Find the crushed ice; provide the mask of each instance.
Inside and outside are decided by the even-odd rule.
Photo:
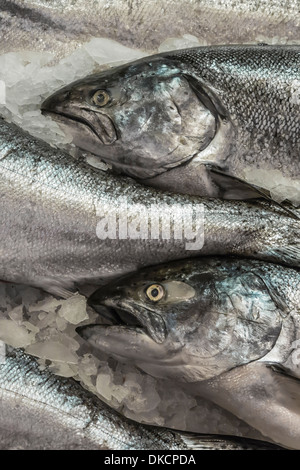
[[[299,179],[292,179],[284,176],[280,170],[272,169],[262,169],[244,168],[244,177],[246,181],[255,185],[266,189],[270,191],[270,196],[276,201],[280,203],[286,200],[290,201],[294,206],[298,206],[300,203],[300,196]]]
[[[42,370],[47,367],[56,375],[75,378],[86,388],[108,404],[126,416],[139,422],[195,432],[229,434],[253,437],[260,437],[257,433],[237,418],[207,401],[194,396],[185,390],[183,386],[167,380],[158,380],[140,371],[133,366],[122,364],[108,358],[105,354],[94,356],[85,342],[76,332],[77,326],[101,321],[99,317],[87,306],[85,297],[75,294],[65,300],[56,298],[35,288],[0,282],[0,341],[16,347],[23,347],[25,352],[36,357]]]
[[[66,134],[51,118],[42,115],[40,109],[41,104],[45,98],[68,83],[72,82],[104,66],[112,66],[142,57],[147,54],[139,50],[131,49],[121,45],[114,41],[103,38],[95,38],[56,64],[51,64],[53,57],[50,53],[26,52],[11,52],[0,56],[0,113],[8,122],[13,122],[29,132],[33,136],[41,138],[53,146],[58,146],[69,151],[69,145],[72,141],[71,136]]]
[[[36,357],[41,369],[48,368],[57,375],[75,378],[86,388],[126,416],[140,422],[195,432],[229,434],[253,437],[259,437],[256,432],[232,415],[209,402],[194,396],[182,386],[162,379],[157,380],[129,365],[120,364],[104,355],[95,357],[90,351],[85,342],[76,332],[76,326],[99,321],[98,317],[86,305],[86,299],[78,293],[65,300],[61,300],[34,288],[0,282],[0,341],[2,360],[5,343],[17,347],[22,347],[28,353]],[[77,149],[71,146],[71,136],[66,135],[55,122],[41,114],[40,105],[45,98],[64,85],[102,68],[130,61],[146,55],[143,51],[130,49],[108,39],[95,38],[58,63],[53,64],[51,54],[32,52],[13,52],[0,56],[0,114],[9,121],[15,123],[33,135],[46,141],[52,145],[64,148],[77,158]],[[203,45],[196,37],[187,34],[180,38],[167,39],[159,46],[159,52]],[[280,201],[282,189],[285,183],[278,174],[274,175],[272,192]],[[300,200],[299,190],[295,197],[296,189],[291,182],[291,198]],[[263,173],[248,174],[249,180],[260,178],[265,180]],[[293,99],[299,99],[299,85],[295,82]],[[95,164],[95,158],[87,153],[86,158],[90,164]]]

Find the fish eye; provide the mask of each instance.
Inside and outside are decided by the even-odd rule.
[[[157,284],[153,284],[146,289],[146,294],[149,300],[156,302],[160,300],[161,300],[165,293],[164,289],[161,285]]]
[[[92,101],[94,105],[102,107],[106,105],[110,102],[111,98],[109,93],[107,91],[103,90],[99,90],[95,92],[92,98]]]

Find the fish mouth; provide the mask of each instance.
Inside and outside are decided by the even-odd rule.
[[[136,315],[133,314],[120,308],[110,306],[102,305],[97,305],[97,307],[93,306],[94,310],[98,313],[103,321],[103,323],[108,326],[115,325],[144,329],[145,325],[138,319]],[[107,325],[105,321],[108,321]]]
[[[161,343],[167,338],[167,329],[164,320],[160,315],[144,308],[143,307],[143,312],[127,304],[121,305],[110,303],[109,305],[104,303],[95,305],[91,300],[88,300],[88,304],[99,314],[103,323],[103,327],[108,328],[111,326],[118,326],[122,328],[132,329],[148,335],[153,340],[157,343]]]
[[[111,119],[107,116],[101,113],[95,113],[91,114],[91,112],[84,110],[83,111],[84,114],[89,115],[85,118],[84,115],[79,115],[63,110],[64,111],[54,109],[50,107],[47,107],[47,101],[42,105],[41,110],[42,114],[48,115],[54,119],[59,121],[63,121],[66,125],[70,121],[75,123],[79,123],[89,128],[93,135],[104,145],[110,145],[115,142],[118,138],[116,129]]]

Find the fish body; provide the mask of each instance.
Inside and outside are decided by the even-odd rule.
[[[214,402],[242,419],[266,436],[287,447],[300,449],[300,375],[299,362],[296,358],[300,335],[299,303],[300,299],[300,276],[297,270],[253,260],[214,258],[202,258],[171,263],[142,270],[134,275],[125,277],[95,292],[89,299],[89,303],[106,321],[106,325],[93,325],[80,327],[78,331],[95,350],[101,350],[124,362],[130,362],[155,377],[172,378],[184,383],[197,394]]]
[[[108,278],[136,270],[147,265],[203,254],[235,254],[264,259],[299,266],[299,221],[282,214],[282,210],[270,209],[267,204],[255,205],[242,202],[232,203],[228,201],[208,200],[186,196],[167,194],[140,185],[127,178],[117,177],[104,172],[100,173],[60,151],[54,150],[46,144],[31,137],[16,126],[0,121],[0,220],[1,248],[0,279],[39,286],[51,292],[57,292],[58,287],[69,289],[81,283],[97,283]],[[188,210],[198,223],[195,230],[182,236],[186,228],[185,218]],[[149,226],[159,228],[159,233],[154,236]],[[116,229],[114,224],[117,218],[124,221]],[[170,232],[163,232],[167,219]],[[139,227],[146,229],[139,234]],[[189,248],[188,240],[194,240]]]
[[[300,204],[300,112],[300,77],[299,70],[300,46],[252,46],[240,45],[202,47],[164,53],[148,57],[120,67],[92,75],[65,87],[44,102],[43,109],[64,124],[73,135],[75,144],[97,155],[119,172],[127,174],[149,185],[172,191],[197,195],[233,199],[247,199],[268,194],[280,201],[287,199],[296,204]]]
[[[83,0],[70,1],[66,0],[0,0],[1,53],[19,50],[34,50],[52,52],[58,58],[64,56],[93,37],[108,37],[128,46],[142,48],[146,50],[155,50],[161,42],[170,37],[176,37],[186,34],[191,34],[200,38],[204,43],[213,44],[256,42],[266,38],[283,42],[299,40],[299,2],[295,0],[260,0],[254,4],[247,0],[243,0],[237,3],[233,0],[190,0],[187,5],[178,0],[154,0],[150,1],[126,0],[97,0],[88,4]]]
[[[20,350],[13,350],[9,348],[4,362],[0,364],[0,450],[7,450],[51,450],[55,449],[70,450],[156,450],[221,449],[231,450],[250,449],[277,449],[277,446],[259,441],[223,436],[198,436],[141,425],[125,418],[109,408],[93,395],[84,389],[74,379],[67,379],[53,375],[47,370],[41,371],[35,359],[25,354]]]

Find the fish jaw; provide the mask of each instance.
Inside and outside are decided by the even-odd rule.
[[[44,101],[40,109],[44,115],[48,115],[62,125],[63,129],[72,135],[74,144],[84,150],[97,151],[99,145],[93,145],[95,138],[101,145],[109,145],[117,140],[117,133],[114,125],[111,119],[106,114],[99,111],[95,112],[90,111],[82,102],[82,97],[79,96],[80,90],[78,92],[78,96],[73,97],[69,102],[70,91],[68,86],[67,88],[55,93]]]
[[[116,324],[132,328],[133,327],[146,333],[151,339],[153,341],[159,344],[163,343],[167,337],[167,328],[163,318],[155,309],[140,308],[139,304],[136,305],[135,302],[126,301],[121,299],[121,294],[114,298],[107,297],[101,304],[99,301],[99,294],[96,290],[96,305],[95,302],[95,297],[92,296],[88,301],[89,305],[93,307],[102,318],[107,319],[114,325]]]
[[[169,362],[182,363],[181,359],[178,355],[182,348],[180,344],[174,345],[174,340],[169,340],[167,327],[162,316],[154,310],[143,308],[133,302],[126,301],[121,299],[123,291],[122,285],[117,288],[117,295],[115,289],[115,282],[111,287],[101,288],[93,295],[88,299],[88,304],[93,307],[100,316],[102,321],[110,324],[98,325],[87,325],[77,328],[77,333],[81,336],[94,348],[110,355],[114,357],[118,360],[132,362],[137,365],[145,363],[150,370],[156,367],[163,368],[166,358],[169,358]],[[114,298],[110,298],[110,292],[115,292]]]
[[[87,325],[76,328],[76,332],[87,342],[97,356],[97,352],[104,353],[123,363],[131,363],[148,374],[156,378],[178,380],[176,381],[187,383],[196,383],[205,381],[219,375],[219,371],[213,370],[212,372],[211,363],[206,365],[204,361],[196,357],[191,358],[182,345],[177,344],[177,350],[169,339],[162,343],[158,343],[151,338],[143,329],[134,327],[115,325],[111,326],[101,325]]]
[[[180,346],[174,351],[174,346],[167,340],[162,343],[158,343],[151,338],[143,329],[134,327],[115,325],[111,326],[97,325],[86,325],[76,329],[77,333],[89,343],[96,356],[98,351],[106,354],[123,363],[130,363],[147,373],[157,378],[169,378],[184,382],[194,382],[205,380],[206,376],[203,373],[202,368],[194,364],[187,365],[187,360],[184,352]]]
[[[121,361],[129,361],[137,363],[143,358],[143,361],[148,362],[155,360],[159,360],[163,361],[166,356],[167,351],[164,345],[156,343],[142,328],[116,325],[109,326],[103,325],[87,325],[89,326],[78,327],[76,331],[94,348],[110,355]]]

